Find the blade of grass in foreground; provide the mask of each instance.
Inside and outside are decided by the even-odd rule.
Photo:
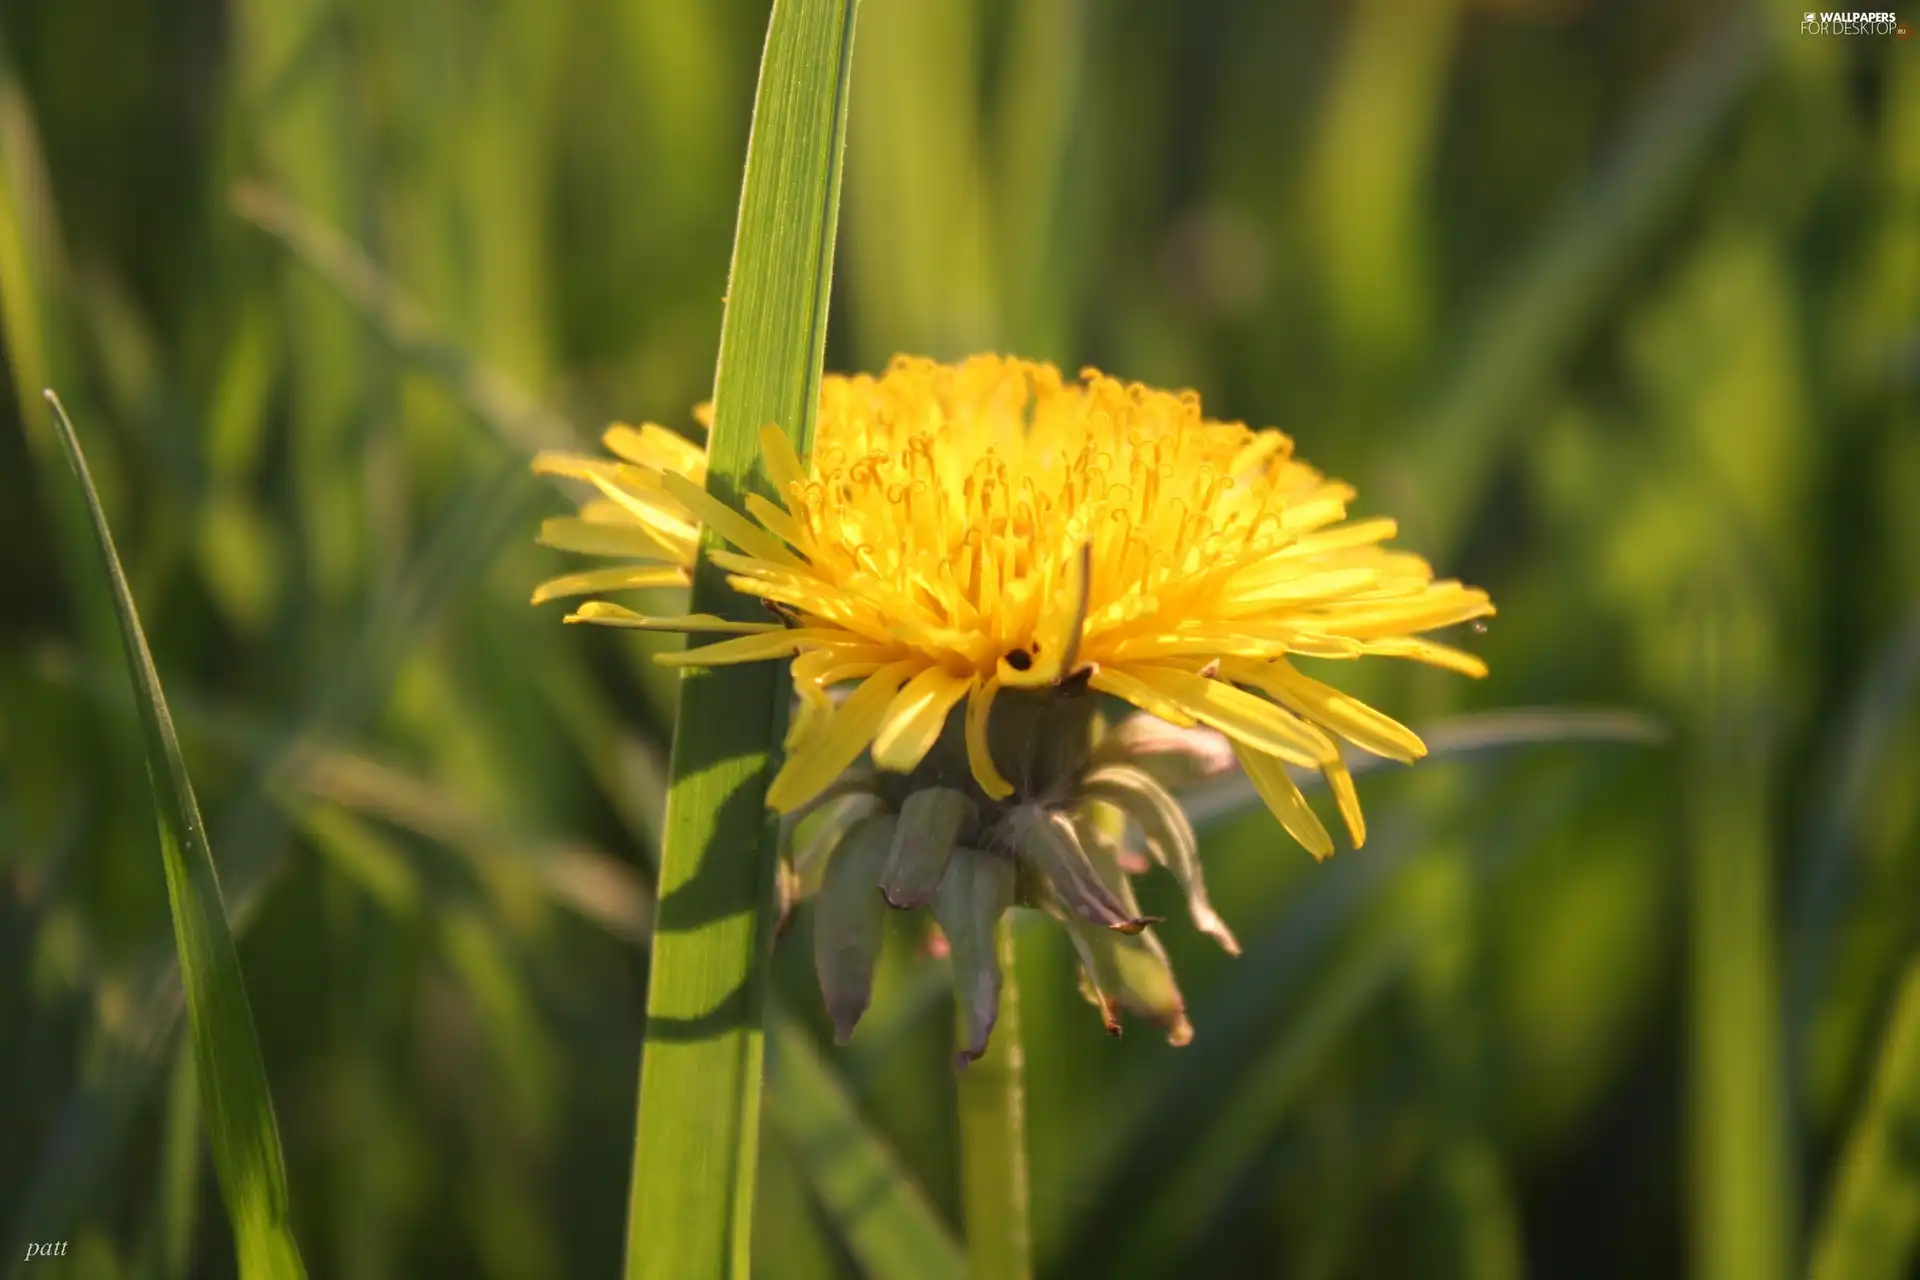
[[[766,664],[725,674],[693,672],[684,681],[674,737],[639,1097],[627,1240],[627,1276],[686,1280],[749,1273],[776,830],[764,805],[768,765],[783,728],[790,690],[786,673]],[[764,487],[757,436],[764,424],[778,423],[804,455],[809,445],[823,357],[857,0],[775,0],[761,66],[721,336],[707,486],[718,499],[739,508],[749,487]],[[745,618],[749,607],[703,554],[693,582],[691,608]]]
[[[235,1236],[241,1277],[303,1277],[304,1271],[291,1231],[281,1145],[238,957],[229,929],[208,841],[156,670],[105,517],[74,432],[57,398],[49,391],[63,447],[84,492],[114,601],[139,715],[158,820],[160,844],[209,1140]]]

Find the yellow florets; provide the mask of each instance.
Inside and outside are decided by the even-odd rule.
[[[589,602],[568,619],[622,626],[743,633],[669,659],[707,665],[789,657],[803,706],[767,802],[783,812],[805,804],[866,753],[882,771],[909,772],[922,761],[963,699],[968,765],[981,792],[997,801],[1015,792],[989,747],[988,716],[1000,691],[1086,684],[1179,726],[1206,725],[1225,733],[1261,795],[1295,837],[1321,857],[1333,846],[1283,765],[1324,770],[1355,842],[1365,835],[1358,804],[1334,737],[1403,761],[1424,753],[1419,737],[1386,716],[1295,669],[1293,658],[1349,659],[1368,654],[1413,658],[1477,676],[1479,660],[1419,635],[1494,612],[1485,592],[1435,578],[1424,559],[1381,546],[1396,530],[1388,518],[1344,522],[1352,490],[1296,459],[1287,435],[1204,418],[1198,396],[1120,382],[1090,370],[1070,382],[1050,365],[983,355],[951,366],[902,356],[883,375],[825,378],[811,461],[803,464],[777,426],[762,433],[767,469],[780,503],[750,496],[744,515],[706,495],[702,452],[663,427],[612,428],[605,440],[618,461],[543,454],[537,468],[586,480],[601,493],[576,519],[549,521],[544,536],[556,546],[638,562],[546,583],[535,599],[685,583],[703,521],[736,548],[713,554],[736,589],[780,607],[793,624],[726,624],[710,618],[646,618],[614,604]],[[858,682],[836,706],[827,690]]]

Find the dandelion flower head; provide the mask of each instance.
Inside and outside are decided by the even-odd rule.
[[[1421,739],[1398,722],[1300,670],[1298,661],[1394,656],[1480,676],[1482,661],[1425,635],[1494,612],[1486,592],[1436,577],[1425,559],[1385,546],[1397,530],[1389,518],[1346,519],[1354,491],[1296,458],[1288,435],[1204,416],[1197,393],[1162,391],[1088,370],[1070,380],[1049,364],[983,355],[951,365],[901,356],[881,375],[825,378],[811,458],[803,462],[777,425],[761,439],[775,501],[753,494],[742,513],[706,494],[703,450],[662,426],[614,427],[604,437],[613,458],[542,454],[535,468],[589,482],[597,493],[578,516],[547,521],[544,541],[622,563],[544,583],[534,599],[686,585],[703,522],[732,546],[712,553],[735,589],[769,604],[780,620],[740,624],[709,617],[649,617],[604,600],[583,604],[568,621],[733,635],[663,660],[710,666],[790,657],[799,706],[767,803],[781,812],[802,808],[865,757],[882,773],[909,774],[923,763],[952,720],[972,785],[987,802],[1017,799],[1024,782],[988,731],[997,699],[1102,691],[1177,729],[1217,730],[1286,830],[1318,857],[1334,846],[1286,767],[1323,772],[1354,844],[1366,830],[1338,740],[1404,762],[1424,754]]]

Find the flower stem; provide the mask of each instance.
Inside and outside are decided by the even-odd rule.
[[[1023,1050],[1011,914],[1002,917],[998,929],[998,957],[1003,976],[998,1019],[986,1055],[960,1070],[958,1092],[964,1216],[971,1275],[978,1280],[1027,1280],[1031,1273]]]

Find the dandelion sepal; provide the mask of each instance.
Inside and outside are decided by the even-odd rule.
[[[1120,1036],[1123,1012],[1142,1017],[1160,1026],[1175,1047],[1190,1043],[1193,1033],[1175,977],[1163,946],[1150,928],[1130,935],[1092,926],[1071,913],[1054,910],[1066,929],[1082,969],[1083,991],[1098,1009],[1109,1035]],[[1111,833],[1102,829],[1098,819],[1090,816],[1075,825],[1097,873],[1129,911],[1139,911],[1126,876],[1119,864],[1117,845]]]
[[[800,897],[810,897],[821,888],[830,856],[850,830],[865,818],[885,811],[883,799],[872,791],[850,785],[804,811],[783,818],[783,853],[788,854]]]
[[[1150,922],[1129,909],[1100,878],[1086,852],[1072,823],[1065,816],[1036,805],[1015,807],[1007,817],[1007,836],[1016,854],[1050,885],[1066,908],[1090,923],[1123,933],[1138,933]]]
[[[1175,798],[1143,770],[1129,764],[1107,765],[1090,771],[1081,782],[1081,796],[1116,807],[1139,828],[1149,855],[1172,873],[1186,896],[1194,925],[1214,939],[1228,954],[1239,955],[1241,946],[1209,901],[1200,864],[1197,835]]]
[[[838,1042],[845,1043],[869,1004],[874,974],[884,930],[885,906],[874,884],[891,849],[897,820],[890,814],[873,814],[850,826],[828,857],[824,880],[815,910],[814,945],[816,972]]]
[[[890,854],[879,882],[883,898],[896,909],[912,909],[932,902],[957,843],[967,838],[978,817],[978,805],[964,793],[951,788],[934,786],[911,792],[902,804]]]
[[[1015,868],[1009,859],[980,851],[964,850],[952,860],[950,872],[942,879],[932,910],[947,938],[956,994],[966,1035],[957,1059],[962,1066],[983,1056],[997,1018],[1003,978],[998,960],[996,932],[1001,917],[1013,901]]]

